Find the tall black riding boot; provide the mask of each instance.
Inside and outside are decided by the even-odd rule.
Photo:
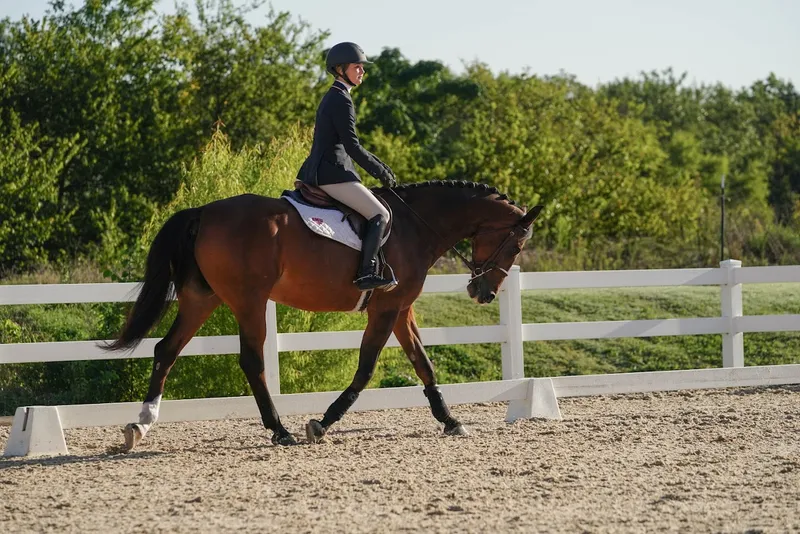
[[[391,279],[386,279],[379,275],[378,270],[378,260],[377,258],[380,247],[380,241],[388,222],[381,215],[377,215],[368,221],[363,233],[360,266],[354,282],[360,290],[380,289],[389,290],[393,289],[397,282]]]

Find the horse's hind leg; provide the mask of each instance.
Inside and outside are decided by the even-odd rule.
[[[160,404],[166,379],[180,352],[220,303],[220,299],[212,293],[199,291],[187,286],[178,293],[178,313],[170,329],[164,338],[156,344],[149,388],[140,413],[139,422],[130,424],[124,428],[126,450],[132,450],[145,435],[158,418]]]
[[[463,426],[450,412],[437,385],[433,367],[422,343],[419,330],[413,312],[413,307],[401,311],[393,330],[395,335],[413,366],[417,375],[422,381],[424,385],[424,394],[428,399],[432,413],[437,420],[444,424],[444,433],[450,435],[463,435],[467,433]]]
[[[273,430],[272,443],[276,445],[291,445],[296,444],[294,437],[285,429],[280,420],[279,415],[271,399],[265,380],[265,368],[263,354],[263,347],[266,336],[266,323],[265,319],[266,301],[255,303],[251,302],[244,306],[240,306],[233,310],[239,323],[240,329],[240,366],[245,374],[252,390],[265,428]]]

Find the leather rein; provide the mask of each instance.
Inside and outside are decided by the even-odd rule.
[[[509,228],[509,233],[493,252],[488,259],[479,264],[469,260],[453,246],[450,247],[462,261],[469,270],[471,274],[470,283],[494,270],[498,270],[502,272],[504,276],[508,276],[508,271],[500,267],[494,263],[495,259],[511,239],[516,236],[518,231],[524,233],[526,230],[517,224]],[[397,199],[443,242],[444,240],[436,230],[428,224],[426,220],[415,211],[395,192],[393,188],[386,188],[394,194]],[[505,230],[509,227],[494,229],[474,234],[473,239],[479,235]]]

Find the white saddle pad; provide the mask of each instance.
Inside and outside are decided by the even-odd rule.
[[[361,238],[353,230],[348,222],[343,220],[343,215],[341,211],[332,209],[326,209],[310,206],[300,203],[289,197],[282,197],[295,207],[306,226],[317,234],[341,243],[358,251],[361,251]],[[383,245],[388,238],[388,233],[382,240]]]

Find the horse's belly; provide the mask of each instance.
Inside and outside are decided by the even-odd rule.
[[[361,294],[353,283],[358,266],[359,252],[339,243],[315,234],[309,230],[293,210],[286,225],[277,234],[280,241],[279,274],[277,281],[270,293],[270,298],[276,302],[292,307],[309,311],[353,311],[360,302]]]
[[[361,294],[349,279],[335,278],[328,278],[324,272],[319,272],[311,276],[301,277],[294,276],[290,273],[283,274],[270,293],[270,299],[278,303],[299,309],[310,311],[355,311],[360,301]]]

